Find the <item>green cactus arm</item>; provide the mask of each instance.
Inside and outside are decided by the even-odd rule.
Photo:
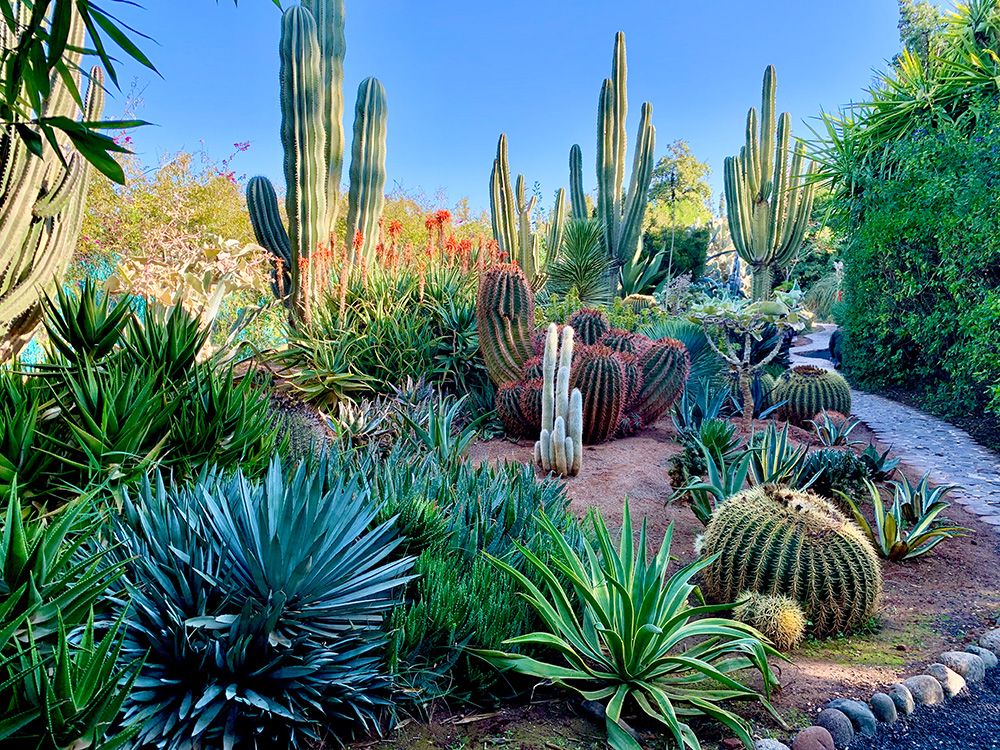
[[[557,191],[555,206],[552,212],[546,238],[546,249],[545,264],[546,268],[559,256],[565,232],[566,216],[566,200],[565,189],[561,188]]]
[[[748,113],[746,128],[746,144],[741,150],[741,156],[744,162],[745,177],[750,194],[755,201],[759,196],[761,189],[761,172],[758,116],[756,108],[751,108]]]
[[[583,182],[582,150],[579,145],[574,144],[570,152],[570,195],[572,207],[572,219],[577,220],[584,220],[588,218]]]
[[[507,140],[506,135],[502,134],[499,140],[491,180],[491,214],[494,239],[498,244],[500,251],[506,254],[512,262],[515,258],[515,248],[517,232],[515,214],[515,199],[510,177]]]
[[[601,222],[605,238],[605,247],[610,255],[614,246],[617,226],[621,215],[615,216],[615,194],[620,192],[620,183],[614,183],[615,173],[614,157],[615,153],[613,125],[614,121],[614,92],[612,79],[606,79],[602,87],[599,103],[597,150],[598,216]]]
[[[297,301],[303,289],[299,281],[300,261],[309,257],[319,243],[329,240],[325,229],[327,172],[325,163],[326,135],[324,128],[324,113],[326,109],[316,23],[311,13],[305,7],[293,6],[283,13],[280,47],[281,106],[282,114],[281,132],[284,151],[284,167],[287,189],[286,204],[289,221],[289,237],[292,248],[292,302]]]
[[[652,105],[646,102],[642,108],[642,113],[636,142],[633,167],[623,216],[621,221],[620,234],[617,244],[619,256],[623,261],[633,256],[637,249],[643,230],[642,226],[648,198],[648,192],[654,169],[655,129],[652,124]]]
[[[768,199],[775,166],[775,134],[776,128],[775,111],[776,78],[774,66],[768,66],[765,71],[762,87],[762,100],[759,149],[760,149],[760,197],[763,201]]]
[[[771,207],[764,246],[773,258],[773,262],[780,262],[778,250],[791,196],[789,173],[789,141],[791,126],[791,119],[789,113],[783,113],[778,122],[777,133],[777,148],[775,164],[772,178]]]
[[[523,174],[517,176],[515,192],[518,219],[517,242],[517,253],[516,257],[530,282],[534,281],[538,273],[537,240],[532,229],[531,214],[537,202],[537,198],[533,195],[530,200],[525,201],[525,179]]]
[[[262,176],[254,176],[248,183],[246,193],[248,210],[256,241],[273,255],[284,262],[286,269],[290,270],[293,262],[292,251],[288,235],[281,220],[276,192],[270,180]]]
[[[333,231],[336,225],[345,143],[343,86],[344,82],[344,60],[346,55],[345,14],[344,0],[302,0],[302,6],[311,12],[316,22],[319,47],[321,52],[323,89],[326,93],[326,106],[322,114],[326,135],[325,161],[327,168],[327,216],[325,222],[326,233]]]
[[[613,184],[616,188],[613,199],[616,218],[622,215],[622,204],[621,191],[625,181],[625,169],[627,150],[626,118],[628,109],[627,100],[627,66],[625,36],[620,30],[616,35],[611,79],[613,83],[613,153],[614,171]]]
[[[384,208],[386,175],[385,170],[387,110],[385,90],[376,78],[366,78],[359,87],[355,113],[347,223],[348,231],[347,242],[351,243],[358,232],[362,233],[364,241],[360,253],[368,264],[374,262],[378,236],[378,225]]]
[[[740,257],[745,260],[751,257],[752,247],[750,240],[751,230],[749,224],[750,211],[748,206],[749,198],[745,175],[739,157],[727,157],[724,162],[724,172],[727,216],[732,240]]]

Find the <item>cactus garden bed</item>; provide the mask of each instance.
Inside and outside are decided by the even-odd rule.
[[[1000,607],[1000,535],[957,505],[947,509],[950,520],[977,533],[937,547],[933,553],[904,563],[884,563],[882,609],[870,630],[857,635],[819,640],[809,639],[788,655],[792,664],[774,662],[782,688],[774,697],[774,705],[790,726],[808,724],[807,717],[834,696],[865,696],[877,687],[891,684],[941,650],[991,626]],[[646,517],[650,530],[649,551],[652,556],[671,522],[674,526],[675,569],[695,560],[694,541],[704,528],[685,504],[663,505],[672,490],[667,473],[680,448],[669,420],[662,420],[638,435],[586,449],[582,472],[566,482],[572,510],[582,518],[592,508],[599,510],[611,528],[620,527],[624,496],[629,498],[633,516]],[[428,721],[413,719],[374,746],[387,748],[600,748],[601,727],[580,717],[578,705],[563,692],[539,688],[532,704],[451,712],[441,705]],[[514,461],[532,463],[532,444],[499,439],[475,443],[469,459],[475,462]],[[745,703],[736,707],[737,712],[753,721],[757,736],[787,739],[788,735],[761,709]],[[706,725],[700,735],[706,747],[721,747],[728,736],[723,729]],[[815,444],[815,437],[793,426],[788,432],[795,442]],[[875,436],[862,424],[851,435],[867,444]],[[912,483],[921,477],[904,463],[899,467]],[[662,747],[662,741],[649,734],[649,747]],[[651,728],[638,723],[640,731]]]

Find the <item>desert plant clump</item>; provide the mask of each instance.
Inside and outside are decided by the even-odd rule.
[[[496,385],[520,379],[525,363],[535,355],[534,347],[535,331],[534,312],[535,302],[528,279],[517,265],[505,264],[490,269],[481,279],[476,304],[476,315],[479,337],[479,346],[490,377]]]
[[[807,620],[800,604],[789,596],[762,595],[752,592],[746,592],[739,598],[733,611],[733,617],[757,630],[770,640],[779,651],[786,652],[794,650],[804,640],[807,624]]]
[[[774,402],[785,402],[778,410],[779,417],[794,424],[804,425],[816,415],[823,411],[840,413],[846,415],[851,413],[851,396],[850,387],[845,378],[837,372],[809,365],[794,366],[779,377],[773,393]]]
[[[611,331],[611,327],[607,317],[601,310],[585,308],[572,314],[565,323],[572,326],[580,343],[586,346],[591,346],[599,344],[603,337]]]
[[[852,632],[864,626],[877,612],[881,595],[882,581],[878,556],[861,529],[820,496],[773,485],[763,485],[742,491],[725,501],[715,512],[706,530],[702,554],[713,559],[704,572],[704,590],[708,599],[719,602],[734,602],[745,592],[790,596],[801,604],[811,625],[810,632],[818,637]]]

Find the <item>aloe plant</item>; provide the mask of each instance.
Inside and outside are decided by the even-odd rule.
[[[749,266],[752,277],[752,296],[754,300],[766,300],[772,296],[773,268],[787,266],[801,246],[811,215],[815,184],[812,178],[816,166],[811,162],[806,163],[804,144],[796,145],[793,156],[790,144],[792,119],[786,112],[775,122],[775,100],[776,74],[772,65],[764,73],[761,113],[752,107],[747,116],[746,143],[738,157],[727,157],[724,162],[726,203],[731,236],[738,254]]]
[[[750,748],[754,744],[744,720],[717,704],[730,700],[759,700],[777,717],[767,700],[776,681],[766,658],[778,655],[751,626],[714,616],[732,605],[689,606],[689,598],[700,593],[690,580],[716,559],[700,560],[668,576],[673,525],[669,527],[659,551],[651,563],[646,563],[646,523],[635,540],[630,510],[626,500],[619,546],[615,547],[603,519],[595,514],[594,521],[597,551],[586,537],[582,540],[583,558],[568,544],[554,524],[543,514],[538,521],[557,546],[550,565],[517,543],[528,564],[544,583],[544,592],[519,570],[499,559],[489,558],[518,584],[529,604],[533,607],[547,630],[511,638],[505,644],[537,646],[562,656],[558,663],[531,656],[494,651],[477,652],[491,663],[574,690],[588,700],[606,701],[606,726],[610,745],[616,750],[640,750],[640,744],[621,726],[624,709],[633,705],[667,729],[680,748],[701,748],[693,728],[684,720],[699,715],[721,722]],[[764,696],[739,682],[734,673],[743,669],[755,669],[762,677]]]

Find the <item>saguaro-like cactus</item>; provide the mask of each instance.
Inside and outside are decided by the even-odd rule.
[[[580,391],[575,388],[571,393],[569,388],[574,346],[572,326],[565,326],[562,331],[560,347],[558,329],[555,324],[550,324],[547,330],[543,368],[543,381],[540,436],[535,445],[535,459],[545,471],[551,471],[564,476],[576,476],[582,467],[583,403]]]
[[[296,318],[306,314],[305,301],[327,280],[314,278],[308,260],[319,244],[332,242],[337,221],[344,152],[344,130],[343,63],[346,50],[344,35],[345,16],[343,0],[303,0],[302,5],[290,7],[283,15],[280,47],[282,128],[288,231],[280,223],[274,189],[265,177],[254,177],[247,190],[248,209],[257,241],[275,257],[276,266],[286,269],[287,277],[275,275],[275,291],[283,297]],[[378,223],[384,204],[386,133],[386,102],[384,89],[377,80],[369,78],[360,84],[355,112],[354,133],[348,202],[348,236],[335,240],[353,248],[356,233],[361,232],[364,238],[351,262],[374,262]]]
[[[775,125],[775,69],[769,65],[764,74],[759,131],[757,109],[750,108],[746,128],[746,143],[739,156],[726,158],[724,166],[726,203],[730,233],[738,254],[750,267],[752,278],[752,295],[755,300],[764,300],[772,296],[773,268],[787,266],[801,246],[812,210],[815,164],[806,162],[803,144],[799,144],[792,153],[790,147],[791,121],[789,113],[783,113]]]
[[[29,152],[24,139],[9,129],[0,138],[0,153],[3,167],[0,171],[0,334],[0,360],[12,357],[29,340],[41,317],[39,299],[43,293],[51,293],[65,271],[72,257],[82,224],[92,167],[77,151],[70,152],[64,164],[49,143],[42,139],[40,156]],[[80,112],[69,87],[59,73],[53,73],[50,91],[41,116],[77,118]],[[101,121],[104,102],[103,71],[96,67],[91,71],[83,115],[84,122]],[[64,56],[69,69],[74,70],[83,56],[75,50],[84,48],[86,26],[75,8],[69,15],[68,46]],[[0,24],[0,50],[9,50],[16,42],[5,24]],[[31,9],[27,3],[15,5],[26,25]],[[80,74],[75,72],[75,86],[79,88]],[[66,157],[69,144],[61,144]]]
[[[534,298],[524,273],[517,265],[504,264],[493,267],[482,276],[477,297],[477,322],[480,348],[488,374],[496,385],[518,380],[525,364],[534,355]]]
[[[633,166],[626,193],[625,186],[625,173],[627,146],[626,119],[627,111],[627,70],[625,40],[623,32],[618,32],[615,44],[612,76],[604,81],[599,102],[597,140],[597,178],[598,190],[597,215],[603,225],[606,250],[616,270],[636,253],[641,236],[648,192],[654,168],[655,130],[652,124],[652,104],[643,103],[634,153]],[[570,155],[570,187],[574,218],[586,218],[586,207],[582,183],[582,161],[579,146],[574,146]]]

